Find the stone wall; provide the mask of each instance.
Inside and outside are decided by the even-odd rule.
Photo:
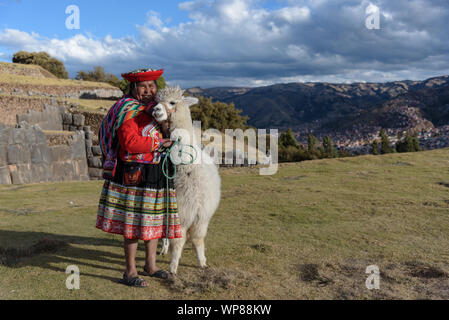
[[[84,132],[85,144],[86,159],[88,167],[88,174],[91,179],[102,179],[103,172],[102,167],[102,155],[101,150],[99,146],[94,144],[98,144],[98,140],[96,134],[91,130],[91,126],[85,126],[85,116],[80,113],[74,113],[64,112],[62,116],[63,125],[63,129],[71,131],[81,130]]]
[[[120,89],[116,88],[107,89],[79,87],[73,86],[61,86],[31,85],[26,85],[28,84],[21,85],[20,90],[14,83],[6,84],[2,83],[2,88],[0,93],[7,94],[14,96],[42,97],[55,98],[89,99],[116,100],[122,97],[123,93]]]
[[[49,146],[46,137],[45,133],[38,124],[31,125],[26,122],[22,122],[13,128],[0,123],[0,184],[20,184],[44,182],[69,181],[81,181],[89,179],[86,157],[86,152],[85,135],[84,131],[77,131],[68,139],[68,143],[64,145]]]
[[[26,114],[20,114],[16,115],[17,123],[27,122],[28,124],[33,125],[37,124],[43,130],[52,130],[63,131],[63,121],[62,116],[65,109],[62,107],[57,106],[53,106],[45,104],[42,111],[28,110]]]

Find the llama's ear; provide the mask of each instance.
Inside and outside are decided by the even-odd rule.
[[[198,98],[192,97],[183,97],[182,99],[187,105],[189,107],[198,103],[199,102]]]

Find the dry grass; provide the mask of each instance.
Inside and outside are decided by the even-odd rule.
[[[48,78],[40,78],[31,76],[21,75],[14,75],[10,74],[0,73],[0,84],[19,85],[51,86],[62,87],[72,87],[89,88],[118,89],[108,84],[99,82],[94,82],[77,80]]]
[[[23,64],[11,63],[0,62],[0,73],[10,74],[15,75],[26,75],[30,76],[31,75],[35,77],[44,78],[51,78],[55,79],[57,77],[48,71],[37,65],[27,65]]]
[[[278,173],[272,176],[260,176],[257,168],[222,169],[223,195],[219,209],[211,222],[206,242],[209,269],[199,270],[192,244],[187,244],[178,270],[179,276],[171,281],[148,279],[149,289],[128,288],[117,283],[123,271],[122,237],[104,233],[94,228],[101,182],[60,183],[19,186],[0,186],[0,248],[28,248],[41,239],[49,239],[69,245],[63,249],[18,258],[14,263],[0,266],[0,299],[449,299],[449,253],[449,214],[449,148],[425,152],[310,161],[298,163],[281,164]],[[66,267],[75,264],[81,269],[81,290],[70,291],[65,288]],[[380,271],[380,290],[367,290],[366,285],[366,266],[377,265]],[[137,259],[139,271],[144,265],[144,250],[140,245]],[[168,268],[168,257],[158,257],[159,267]]]

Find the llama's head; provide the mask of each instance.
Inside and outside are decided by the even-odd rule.
[[[198,103],[198,99],[193,97],[187,97],[183,96],[184,90],[181,90],[179,86],[174,87],[168,86],[163,89],[159,90],[156,96],[156,102],[158,103],[153,109],[152,113],[157,122],[169,121],[171,131],[176,128],[189,128],[192,124],[192,120],[190,114],[190,106]]]

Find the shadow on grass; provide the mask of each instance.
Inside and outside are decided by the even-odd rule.
[[[40,232],[27,232],[0,230],[0,266],[4,266],[8,268],[20,268],[24,266],[31,266],[65,273],[66,269],[56,266],[62,264],[66,266],[72,265],[83,266],[93,269],[98,270],[98,273],[90,273],[82,272],[83,275],[117,282],[121,277],[125,267],[125,261],[124,254],[118,254],[105,250],[83,248],[77,245],[87,245],[96,247],[101,246],[115,247],[115,251],[119,248],[123,251],[123,240],[66,235],[55,234]],[[102,274],[101,270],[117,271],[117,278],[107,276]],[[13,246],[3,247],[4,239],[17,239]],[[144,258],[136,257],[137,264],[143,264]],[[144,251],[144,245],[140,241],[139,246],[139,251]],[[169,262],[159,260],[158,264],[168,264]],[[179,264],[188,267],[195,267],[197,266]],[[29,246],[24,246],[25,242]]]
[[[97,269],[118,271],[119,276],[123,270],[124,262],[124,256],[104,250],[82,248],[76,245],[103,246],[122,247],[122,241],[100,238],[64,235],[39,232],[22,232],[16,231],[0,230],[0,243],[4,243],[3,239],[17,239],[13,246],[4,247],[0,245],[0,264],[9,268],[20,268],[24,266],[32,266],[65,273],[65,268],[56,267],[60,264],[82,266]],[[108,277],[99,273],[83,273],[84,275],[118,282],[118,278]],[[102,265],[94,262],[100,262],[105,263],[109,266]],[[32,244],[24,247],[23,243]],[[115,265],[119,267],[112,267]]]

